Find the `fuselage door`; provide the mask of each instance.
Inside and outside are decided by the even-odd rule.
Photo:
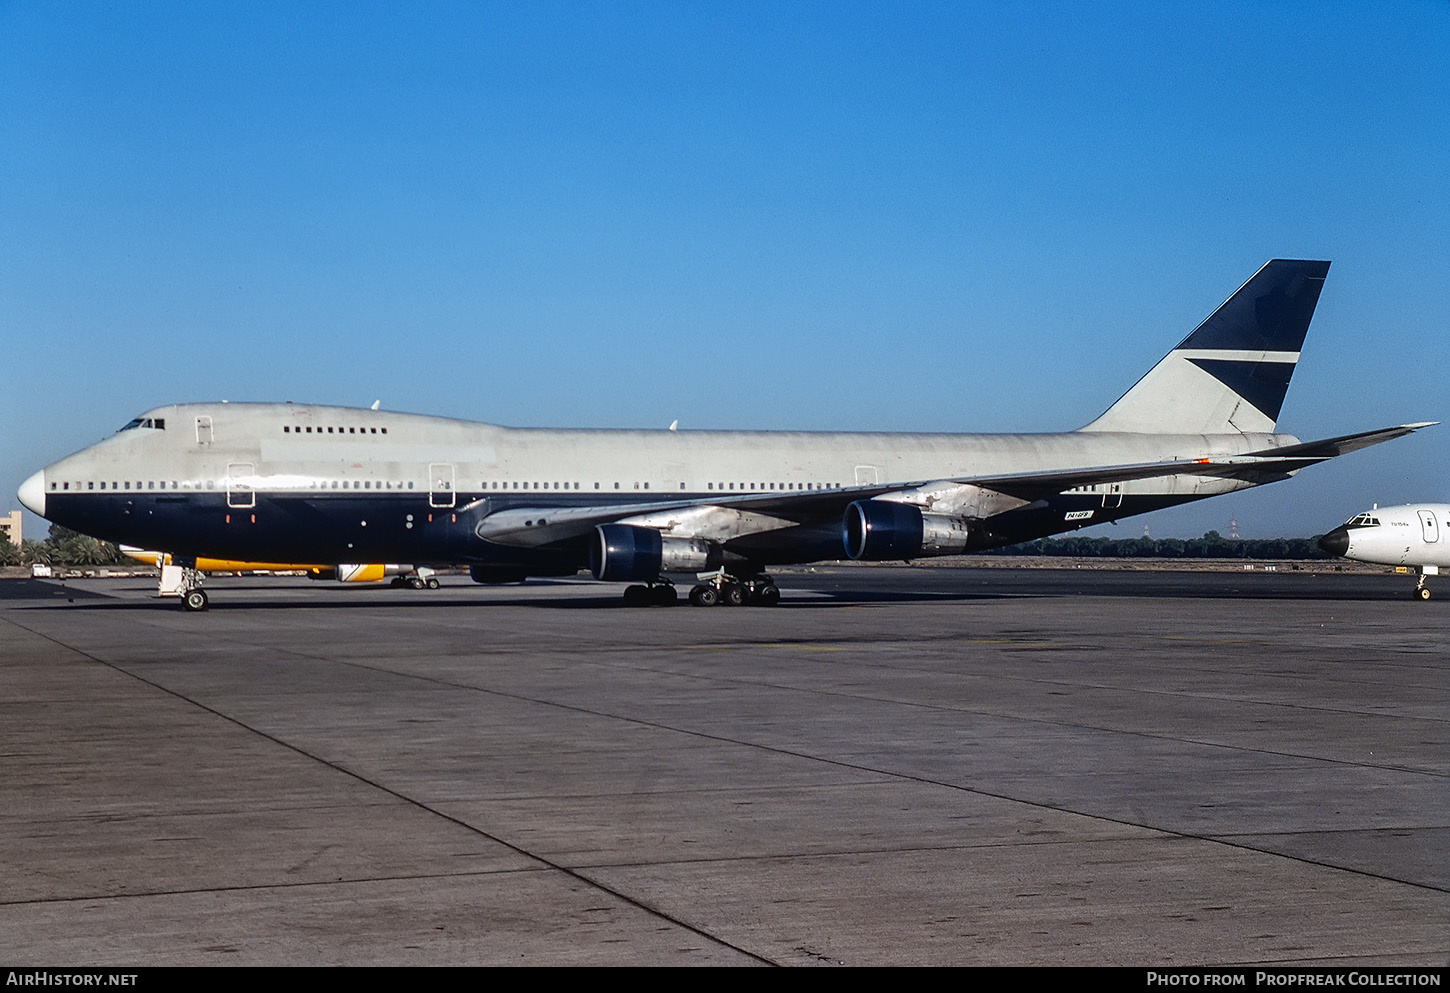
[[[856,465],[855,470],[855,481],[857,486],[874,486],[880,484],[880,468],[872,465]]]
[[[227,504],[229,508],[246,509],[255,507],[255,492],[253,486],[255,471],[255,464],[250,462],[230,462],[227,468],[226,488],[227,492]]]
[[[1419,510],[1418,515],[1422,524],[1423,538],[1426,543],[1434,543],[1438,541],[1438,522],[1433,512],[1426,510]]]
[[[213,440],[213,424],[211,416],[207,415],[196,416],[196,431],[197,441],[199,445],[210,445]]]
[[[1123,498],[1122,489],[1122,483],[1112,483],[1107,486],[1107,489],[1102,498],[1102,507],[1109,509],[1121,507]]]
[[[430,506],[436,508],[452,508],[455,504],[455,466],[450,463],[429,463],[429,498]]]

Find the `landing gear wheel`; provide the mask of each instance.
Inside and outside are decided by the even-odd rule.
[[[658,606],[671,607],[677,604],[678,596],[674,586],[666,584],[656,586],[649,591],[653,603]]]
[[[626,588],[623,595],[623,599],[626,606],[647,606],[650,601],[650,591],[648,587],[641,585],[631,585]]]
[[[730,583],[725,585],[721,593],[721,602],[728,606],[737,607],[745,604],[747,597],[746,589],[741,584]]]
[[[407,581],[404,577],[398,576],[394,576],[390,583],[391,588],[402,588],[407,585]]]
[[[1420,586],[1415,589],[1413,594],[1416,599],[1422,601],[1428,601],[1431,597],[1431,590],[1426,586]]]
[[[693,587],[689,595],[690,603],[695,606],[710,607],[716,605],[719,601],[719,595],[714,586],[702,584]]]
[[[781,594],[779,588],[772,583],[757,588],[755,594],[754,601],[757,606],[772,607],[778,605]]]
[[[440,582],[434,577],[429,577],[426,581],[427,588],[431,590],[435,590],[440,588]]]
[[[201,589],[191,589],[184,594],[181,601],[183,610],[190,612],[197,612],[206,610],[208,605],[208,597],[205,591]]]
[[[420,590],[425,588],[425,581],[417,576],[407,578],[407,582],[410,587],[416,590]]]

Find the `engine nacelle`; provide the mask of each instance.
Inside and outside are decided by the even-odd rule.
[[[842,535],[846,553],[853,560],[880,561],[897,560],[964,553],[971,544],[972,521],[936,514],[924,513],[915,505],[879,500],[855,501],[847,507],[843,518]]]
[[[662,539],[658,530],[619,524],[604,524],[596,527],[595,541],[591,544],[590,565],[593,576],[600,581],[650,581],[659,577],[662,564]]]
[[[667,573],[697,573],[707,570],[720,568],[723,560],[723,553],[719,546],[705,539],[693,538],[671,538],[667,537],[662,539],[662,560],[661,571]]]
[[[597,580],[618,582],[653,581],[663,573],[698,572],[720,566],[721,556],[718,547],[706,540],[694,538],[665,538],[656,529],[619,524],[604,524],[596,527],[595,539],[591,546],[591,571]]]

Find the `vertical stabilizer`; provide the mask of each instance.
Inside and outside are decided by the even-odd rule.
[[[1080,430],[1190,434],[1269,432],[1273,431],[1330,263],[1326,261],[1271,260],[1102,415]]]

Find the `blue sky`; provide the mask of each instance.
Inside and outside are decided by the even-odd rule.
[[[1091,420],[1271,256],[1334,261],[1279,427],[1306,440],[1415,420],[1450,420],[1450,3],[632,3],[0,3],[0,329],[8,371],[0,396],[0,510],[27,474],[164,402],[223,399],[363,404],[519,425],[640,427],[997,431],[1070,429]],[[1318,534],[1370,504],[1450,499],[1450,424],[1305,472],[1296,480],[1095,530],[1112,536],[1197,535],[1236,519],[1245,537]]]

